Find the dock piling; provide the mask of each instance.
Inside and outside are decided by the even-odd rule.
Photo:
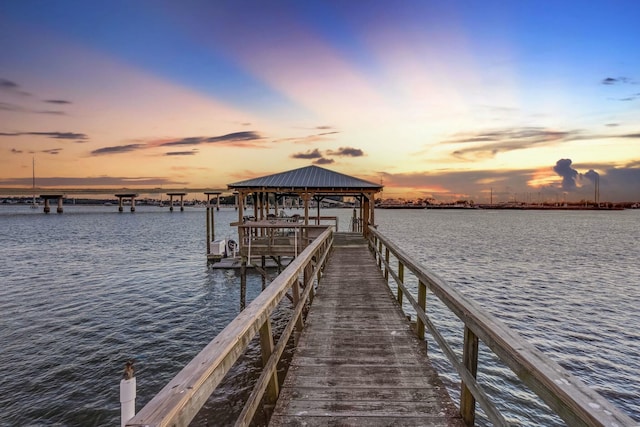
[[[188,193],[182,192],[170,192],[166,194],[168,195],[170,199],[169,204],[169,208],[170,212],[173,212],[174,208],[173,199],[174,196],[179,196],[180,198],[180,211],[183,212],[184,210],[184,196]]]
[[[207,197],[206,208],[206,223],[207,245],[207,256],[209,260],[213,259],[211,252],[211,242],[215,240],[215,229],[214,214],[213,207],[211,201],[211,196],[214,195],[217,197],[221,193],[218,191],[208,191],[204,193]]]
[[[43,212],[46,214],[50,213],[51,209],[50,204],[51,199],[57,199],[57,213],[63,213],[63,202],[64,194],[47,194],[39,196],[44,200],[44,207]]]
[[[126,199],[130,199],[131,205],[130,210],[132,213],[135,212],[135,198],[139,195],[135,193],[122,193],[120,194],[115,194],[115,197],[118,197],[118,212],[123,212],[124,208],[123,207],[123,200]]]

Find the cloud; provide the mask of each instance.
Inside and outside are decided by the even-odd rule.
[[[48,100],[44,100],[43,102],[60,105],[71,104],[72,104],[72,102],[67,100],[57,99],[50,99]]]
[[[220,142],[228,142],[247,141],[258,140],[262,138],[256,132],[250,131],[243,131],[241,132],[237,132],[228,134],[221,136],[207,138],[205,142],[211,142],[215,143]]]
[[[8,80],[3,78],[0,78],[0,88],[6,90],[12,90],[16,89],[20,86],[14,82]]]
[[[613,85],[622,83],[627,84],[631,84],[633,83],[631,79],[627,77],[620,77],[616,78],[608,77],[601,81],[601,84],[606,85]]]
[[[19,154],[24,152],[22,150],[18,150],[18,149],[13,148],[10,150],[12,154]]]
[[[601,81],[601,84],[609,86],[618,85],[636,85],[637,83],[630,78],[626,77],[620,77],[616,78],[608,77]],[[640,98],[640,93],[634,93],[628,96],[620,98],[610,98],[610,99],[624,102],[628,102],[633,101]]]
[[[82,133],[66,132],[30,132],[22,134],[31,135],[35,135],[44,136],[55,139],[60,139],[81,141],[85,141],[88,139],[87,135]]]
[[[309,144],[317,142],[331,140],[326,136],[338,134],[340,133],[340,131],[332,130],[330,131],[317,133],[305,136],[300,137],[284,138],[279,139],[278,141],[281,142],[293,141],[294,143],[305,144]],[[327,126],[320,126],[315,129],[325,130],[332,129]]]
[[[41,111],[33,110],[16,105],[3,102],[0,105],[0,110],[16,112],[46,114],[63,115],[66,113],[59,111],[53,111],[49,110]],[[8,79],[0,78],[0,92],[4,92],[10,94],[17,94],[23,96],[31,96],[31,94],[20,89],[20,85]],[[57,105],[64,105],[71,104],[71,101],[60,99],[46,99],[41,102]]]
[[[182,147],[193,146],[211,143],[233,143],[235,147],[244,147],[243,142],[257,140],[262,138],[258,133],[251,131],[249,132],[236,132],[220,136],[206,137],[189,137],[173,140],[156,140],[144,143],[143,142],[117,146],[110,146],[94,150],[89,154],[94,155],[101,155],[116,154],[159,147]],[[172,156],[193,155],[197,153],[197,150],[189,151],[173,151],[165,153],[166,156]]]
[[[304,153],[295,153],[290,156],[291,158],[298,159],[319,159],[323,157],[323,156],[317,148],[316,149],[310,150]]]
[[[599,177],[599,174],[595,171],[593,169],[589,169],[589,171],[582,175],[586,178],[592,182],[597,182]]]
[[[2,102],[0,102],[0,110],[4,111],[21,112],[27,112],[29,111],[20,106],[13,104]]]
[[[235,144],[239,142],[255,141],[263,138],[257,133],[253,131],[240,131],[219,136],[205,137],[188,137],[177,140],[159,143],[158,146],[182,146],[197,145],[209,143],[234,143],[235,146],[243,146],[240,144]]]
[[[359,157],[364,156],[364,152],[360,149],[349,147],[341,147],[336,150],[326,150],[324,154],[318,149],[309,150],[305,152],[292,154],[290,157],[296,159],[315,159],[314,164],[330,164],[335,162],[335,160],[327,158],[328,156],[343,157]]]
[[[1,78],[0,79],[0,91],[4,91],[6,92],[13,93],[25,96],[30,96],[31,94],[27,92],[21,90],[19,85],[16,83],[7,79]]]
[[[633,134],[629,134],[619,135],[620,137],[625,138],[631,138],[635,139],[640,138],[640,133],[635,133]]]
[[[197,154],[197,150],[194,150],[190,151],[182,151],[168,152],[164,154],[167,156],[188,156]]]
[[[553,169],[558,175],[562,177],[562,183],[561,188],[565,191],[572,191],[577,188],[576,183],[576,179],[578,175],[578,171],[571,167],[572,161],[571,159],[559,159]]]
[[[58,186],[62,187],[69,186],[75,187],[82,186],[112,186],[117,188],[139,186],[152,186],[157,187],[171,185],[184,186],[189,184],[185,181],[178,181],[160,177],[120,177],[101,176],[97,177],[38,177],[38,186],[51,187]],[[8,178],[0,179],[0,185],[11,186],[31,186],[32,182],[32,178],[21,177],[17,178]]]
[[[335,156],[360,157],[364,155],[364,152],[360,149],[349,147],[340,147],[339,149],[335,151],[331,150],[326,150],[326,155]]]
[[[494,196],[494,202],[500,200],[506,201],[517,192],[527,188],[527,183],[535,173],[535,170],[504,170],[500,171],[488,170],[467,171],[453,170],[430,171],[392,174],[384,172],[379,173],[384,177],[385,194],[393,196],[395,187],[405,189],[424,197],[434,197],[440,200],[454,200],[462,198],[467,198],[477,201],[489,202],[491,191]],[[372,182],[378,180],[373,177]]]
[[[90,154],[95,156],[99,155],[116,154],[129,152],[138,150],[144,148],[146,144],[127,144],[129,145],[115,146],[105,147],[91,151]]]
[[[61,151],[63,150],[60,148],[55,148],[53,149],[41,150],[42,153],[51,154],[51,155],[55,155],[59,154],[60,150]]]
[[[466,148],[456,150],[451,153],[455,156],[462,158],[469,154],[474,154],[482,158],[494,157],[497,153],[525,149],[534,146],[547,145],[561,141],[567,141],[591,138],[582,134],[579,130],[561,131],[551,130],[540,127],[523,127],[521,128],[515,128],[458,134],[455,138],[443,141],[442,144],[459,144],[472,145]],[[483,143],[485,144],[475,145],[478,143]]]
[[[17,112],[26,113],[45,114],[56,115],[66,115],[66,113],[62,111],[56,110],[31,110],[18,105],[4,102],[0,102],[0,110],[5,111]]]
[[[73,140],[79,142],[85,142],[88,140],[88,136],[82,133],[66,132],[15,132],[13,133],[0,133],[0,136],[23,136],[27,135],[38,136],[45,136],[54,139]]]
[[[197,145],[203,143],[206,139],[202,137],[187,137],[179,140],[171,141],[160,144],[160,146],[172,146],[193,145]]]
[[[407,191],[415,197],[433,197],[440,201],[468,198],[481,203],[489,203],[491,195],[494,203],[517,200],[534,202],[541,201],[556,202],[563,197],[562,192],[566,192],[566,200],[578,201],[591,199],[593,195],[593,187],[592,180],[598,175],[601,200],[614,202],[621,201],[640,201],[640,159],[621,166],[606,163],[585,165],[584,170],[590,171],[579,175],[570,159],[561,159],[555,166],[536,169],[499,170],[434,170],[405,173],[396,173],[378,172],[376,176],[368,178],[373,182],[378,182],[380,175],[384,177],[384,197],[404,196]],[[572,181],[576,186],[572,192],[558,182],[558,176],[568,176],[570,187]]]
[[[312,162],[313,164],[318,165],[325,165],[334,163],[334,161],[333,159],[329,159],[322,157]]]
[[[52,110],[43,110],[41,111],[34,111],[34,112],[39,114],[58,115],[66,115],[66,113],[62,111]]]

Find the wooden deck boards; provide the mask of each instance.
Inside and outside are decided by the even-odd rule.
[[[424,346],[412,333],[408,322],[395,302],[362,237],[337,235],[334,248],[313,304],[270,422],[270,426],[312,426],[329,425],[352,426],[386,426],[390,425],[425,426],[462,426],[461,419],[436,373],[427,358]]]

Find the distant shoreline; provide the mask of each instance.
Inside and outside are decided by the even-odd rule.
[[[436,209],[440,210],[445,209],[452,210],[549,210],[559,210],[582,211],[586,210],[605,211],[615,211],[639,208],[638,204],[630,203],[622,204],[609,204],[609,206],[586,206],[568,205],[564,206],[532,205],[522,205],[496,204],[492,205],[488,204],[470,205],[466,206],[460,205],[426,205],[422,206],[416,205],[398,205],[376,206],[380,209]]]

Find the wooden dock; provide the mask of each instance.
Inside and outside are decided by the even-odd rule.
[[[324,271],[322,282],[310,311],[270,422],[271,426],[368,425],[375,426],[388,425],[463,426],[460,415],[427,358],[425,344],[417,338],[388,287],[362,236],[336,233],[333,252]]]

